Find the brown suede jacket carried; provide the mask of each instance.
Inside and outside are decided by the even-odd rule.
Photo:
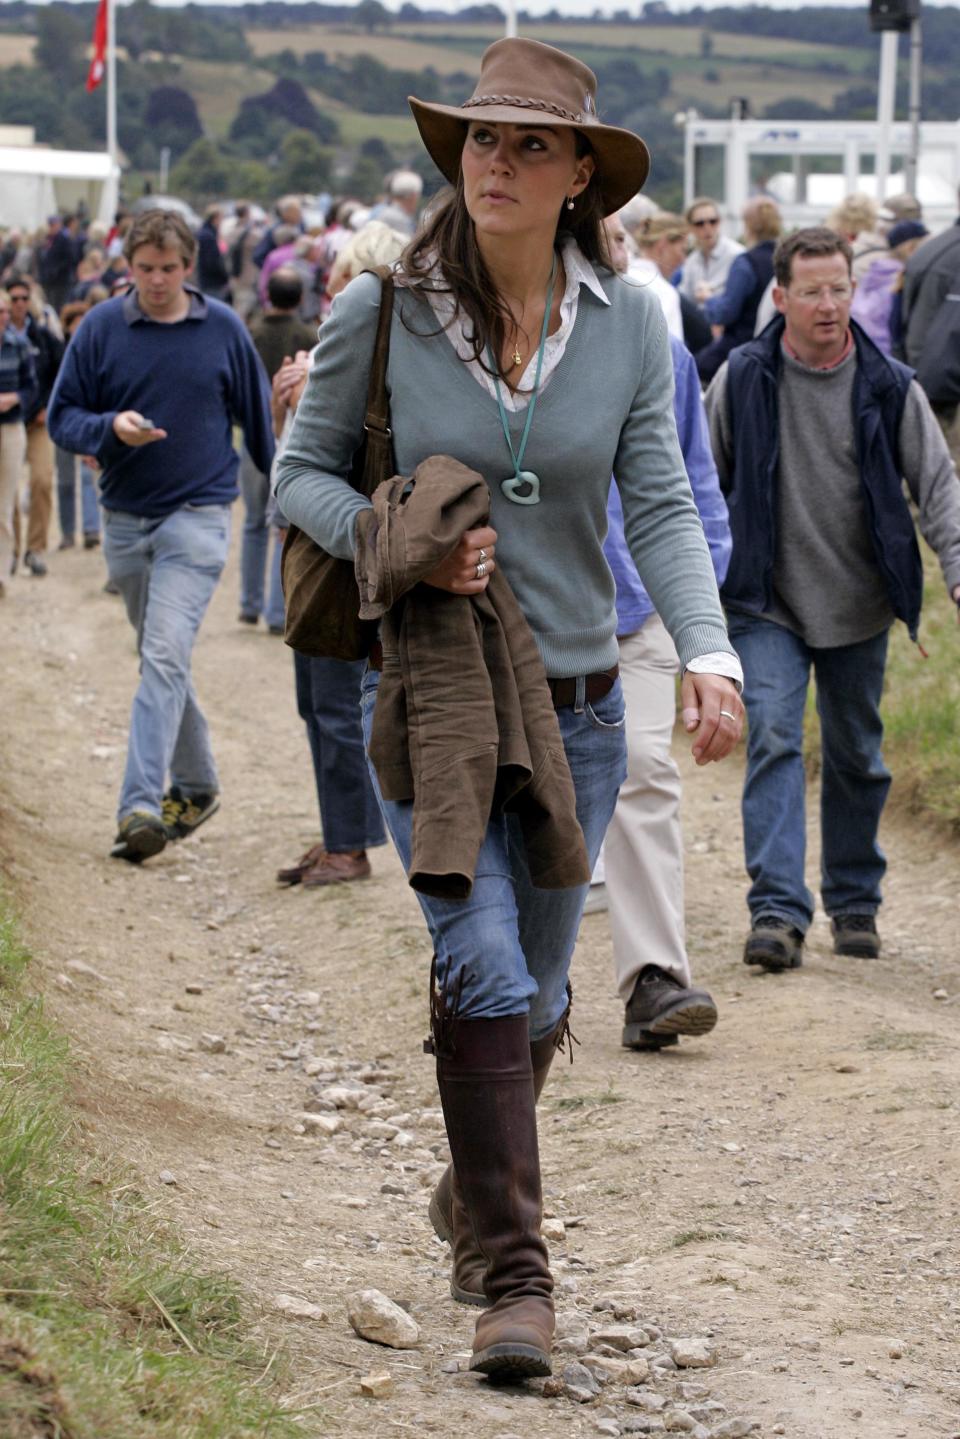
[[[357,521],[355,562],[363,619],[381,619],[383,663],[369,751],[385,799],[414,801],[410,885],[419,892],[457,901],[470,896],[478,854],[491,816],[510,811],[518,818],[533,885],[548,890],[587,884],[591,874],[576,811],[574,789],[544,669],[534,638],[504,575],[497,568],[483,594],[460,597],[419,582],[454,549],[464,531],[487,522],[490,495],[482,477],[449,456],[432,456],[419,465],[412,478],[395,477],[379,486]]]

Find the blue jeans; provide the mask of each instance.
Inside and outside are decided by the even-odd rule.
[[[162,518],[150,518],[108,509],[104,511],[104,553],[110,578],[118,587],[137,635],[140,658],[140,683],[133,701],[126,767],[118,807],[119,820],[138,809],[160,815],[167,777],[188,796],[217,792],[219,785],[206,722],[194,691],[190,668],[192,651],[198,631],[227,558],[231,510],[226,505],[186,506]]]
[[[258,617],[262,614],[270,627],[283,626],[285,613],[280,573],[281,544],[275,534],[270,567],[269,589],[265,598],[268,555],[270,550],[270,527],[267,520],[270,496],[270,478],[257,469],[248,452],[243,449],[239,468],[239,480],[245,511],[241,551],[241,585],[240,608],[242,614]]]
[[[814,898],[805,883],[805,775],[803,759],[803,720],[811,667],[815,673],[821,732],[821,894],[826,914],[875,913],[881,902],[880,884],[887,865],[876,837],[891,778],[880,755],[883,731],[879,709],[886,659],[888,630],[856,645],[814,649],[783,626],[735,613],[728,616],[730,638],[742,661],[745,677],[743,696],[748,718],[747,770],[742,803],[746,866],[752,882],[747,898],[751,916],[778,915],[805,933],[814,915]]]
[[[64,539],[74,539],[76,535],[76,486],[78,465],[80,471],[81,493],[81,523],[83,536],[99,535],[101,527],[96,482],[90,467],[82,463],[77,455],[56,447],[55,454],[57,476],[58,508],[61,530]]]
[[[514,815],[492,816],[479,854],[471,898],[460,903],[417,894],[431,934],[437,962],[437,983],[451,991],[464,974],[460,1011],[468,1018],[498,1018],[528,1013],[531,1040],[543,1037],[553,1029],[566,1009],[567,976],[589,885],[563,890],[542,890],[532,886],[519,826]],[[625,712],[619,680],[600,702],[559,709],[558,720],[576,792],[577,817],[583,830],[591,869],[595,861],[626,773]],[[406,869],[410,869],[413,802],[384,802],[371,766],[371,774],[393,842]],[[368,670],[362,684],[364,734],[368,746],[379,674]]]
[[[311,751],[325,850],[335,854],[381,846],[387,841],[382,816],[369,777],[365,754],[359,704],[364,661],[349,662],[311,657],[294,651],[297,709],[305,724]]]

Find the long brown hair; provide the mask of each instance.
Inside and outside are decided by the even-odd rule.
[[[504,378],[499,364],[508,326],[513,324],[512,313],[496,291],[477,244],[473,222],[466,208],[462,171],[447,196],[438,203],[426,223],[402,253],[396,279],[411,286],[413,295],[419,293],[421,282],[438,266],[442,283],[432,288],[453,295],[455,310],[451,323],[465,317],[464,329],[472,352],[469,359],[477,361],[487,372]],[[596,170],[585,190],[575,198],[573,210],[561,209],[554,245],[558,247],[568,236],[573,238],[588,261],[612,270],[605,238],[603,211]],[[586,138],[575,131],[578,158],[593,152]],[[492,371],[487,359],[487,347],[496,360],[496,369]]]

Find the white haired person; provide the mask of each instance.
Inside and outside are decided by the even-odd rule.
[[[681,457],[672,407],[672,370],[666,327],[655,297],[613,275],[601,224],[642,187],[650,162],[642,139],[598,120],[595,75],[571,55],[527,39],[503,39],[486,50],[474,94],[459,107],[410,100],[426,149],[454,188],[404,254],[396,279],[387,378],[396,475],[368,499],[348,483],[361,437],[382,292],[377,276],[361,275],[337,298],[321,339],[277,479],[284,514],[332,555],[351,560],[369,577],[373,543],[383,563],[378,579],[408,583],[399,603],[382,606],[381,635],[362,685],[365,734],[388,830],[418,893],[435,957],[430,1028],[452,1164],[430,1202],[433,1225],[453,1243],[455,1297],[480,1306],[471,1364],[474,1371],[516,1378],[549,1373],[554,1321],[552,1279],[540,1230],[542,1199],[535,1101],[567,1028],[569,968],[590,874],[625,774],[624,702],[619,677],[614,583],[602,550],[610,475],[618,477],[629,551],[681,656],[683,705],[700,765],[728,755],[741,733],[742,707],[711,560]],[[397,748],[394,723],[404,696],[408,753]],[[380,980],[371,968],[370,1004],[382,1004]],[[518,764],[501,765],[503,746]]]
[[[389,178],[387,184],[387,199],[370,212],[369,219],[380,221],[407,238],[412,237],[416,230],[417,216],[423,193],[423,179],[412,170],[397,170]]]

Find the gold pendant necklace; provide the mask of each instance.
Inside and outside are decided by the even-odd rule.
[[[519,350],[519,346],[515,343],[515,349],[513,355],[514,366],[517,367],[522,364],[522,358]]]

